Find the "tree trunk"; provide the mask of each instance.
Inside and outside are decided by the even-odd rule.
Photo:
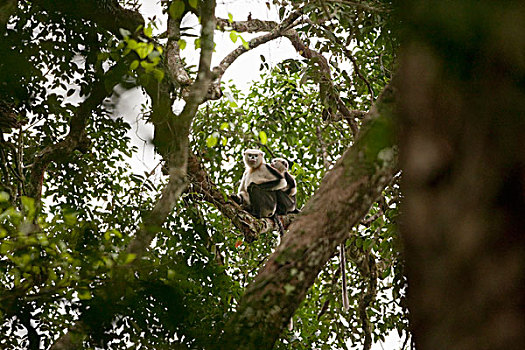
[[[521,1],[494,2],[490,1],[413,1],[400,8],[406,36],[401,56],[400,88],[400,158],[403,175],[404,204],[401,229],[405,245],[406,268],[409,285],[408,299],[412,334],[418,350],[443,349],[523,349],[525,338],[525,87],[525,9]]]
[[[392,118],[389,113],[393,107],[394,94],[391,88],[387,87],[373,111],[371,125],[363,131],[356,144],[351,147],[325,176],[318,191],[308,202],[302,212],[290,226],[281,243],[254,280],[248,287],[238,306],[237,311],[229,320],[217,349],[271,349],[290,319],[330,257],[334,255],[338,245],[348,238],[351,228],[365,216],[371,206],[390,182],[397,169],[397,159],[393,144]]]

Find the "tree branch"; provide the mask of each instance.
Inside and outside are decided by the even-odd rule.
[[[169,166],[169,180],[160,198],[153,209],[143,217],[143,224],[136,236],[130,243],[126,252],[135,255],[135,259],[128,265],[115,267],[113,277],[107,281],[95,297],[104,298],[106,294],[111,295],[119,294],[122,290],[115,290],[114,284],[118,285],[125,282],[124,278],[137,264],[150,246],[151,242],[174,207],[177,201],[187,184],[186,178],[188,159],[188,149],[190,125],[199,105],[204,101],[211,78],[210,65],[213,48],[213,36],[215,25],[214,11],[215,7],[215,0],[202,1],[201,10],[202,27],[201,34],[202,49],[200,57],[198,77],[191,87],[183,110],[179,116],[175,116],[171,109],[169,91],[162,88],[152,90],[153,85],[166,87],[161,84],[150,84],[146,88],[153,100],[154,113],[152,120],[156,132],[160,128],[173,127],[162,133],[156,133],[154,143],[165,147],[158,148]],[[50,349],[71,349],[79,346],[82,341],[81,335],[89,331],[90,327],[81,317],[68,333],[61,336]]]
[[[33,197],[36,201],[40,200],[44,174],[49,164],[53,161],[58,163],[62,163],[68,161],[74,150],[79,149],[85,153],[90,145],[85,132],[86,123],[93,110],[103,102],[103,100],[111,94],[111,89],[108,93],[105,86],[105,77],[113,71],[114,67],[94,83],[90,94],[80,105],[70,121],[70,130],[67,136],[62,141],[47,147],[35,156],[35,160],[31,166],[28,188],[26,193],[29,197]]]
[[[234,30],[238,32],[246,32],[250,33],[259,32],[270,32],[274,30],[278,25],[278,23],[274,21],[266,21],[255,19],[244,21],[230,21],[226,19],[218,18],[217,21],[217,28],[222,31]]]
[[[318,61],[322,76],[319,82],[321,93],[327,94],[334,101],[337,108],[349,124],[354,136],[357,136],[358,129],[354,119],[360,115],[348,109],[340,97],[333,84],[329,64],[325,57],[321,54],[309,48],[301,39],[296,31],[290,28],[300,16],[301,12],[295,11],[279,25],[275,22],[271,21],[263,21],[255,19],[246,21],[231,21],[224,19],[218,19],[218,28],[223,31],[229,28],[239,32],[252,32],[269,31],[270,33],[253,39],[248,42],[248,50],[243,45],[237,48],[224,58],[218,66],[213,69],[217,85],[219,83],[222,76],[229,67],[236,59],[249,50],[282,36],[288,38],[297,52],[303,57],[310,60],[315,57]]]
[[[187,72],[184,68],[180,54],[180,48],[178,42],[180,38],[180,27],[181,19],[177,20],[169,16],[167,31],[168,35],[168,39],[166,47],[166,53],[167,65],[169,68],[169,72],[172,73],[172,78],[180,84],[184,88],[188,86],[192,83],[192,80]]]
[[[212,204],[225,216],[229,218],[234,226],[235,226],[243,233],[245,241],[249,243],[257,239],[260,234],[278,229],[273,220],[268,218],[257,219],[247,212],[234,202],[226,199],[209,177],[199,160],[195,155],[191,154],[189,158],[188,173],[190,181],[193,186],[193,190],[203,196],[205,200]],[[282,224],[286,227],[290,224],[293,219],[294,215],[288,215],[281,217],[286,221]]]
[[[225,57],[218,66],[213,68],[213,72],[215,79],[219,80],[230,65],[239,57],[246,52],[265,43],[284,35],[284,34],[294,22],[301,14],[299,11],[294,12],[280,24],[275,26],[270,33],[253,39],[248,42],[248,49],[241,45]],[[246,28],[256,28],[256,26],[248,26],[239,22],[233,22],[232,24],[239,29],[243,26]],[[271,22],[262,22],[267,24],[263,27],[258,28],[264,31],[264,30],[269,28]],[[256,20],[256,22],[248,21],[247,22],[259,23],[263,21]],[[221,20],[223,23],[225,20]]]
[[[348,122],[352,131],[354,136],[357,136],[358,130],[357,126],[354,120],[355,116],[346,106],[340,97],[334,86],[332,81],[330,68],[328,62],[324,56],[306,46],[299,36],[299,34],[294,30],[290,30],[285,35],[290,41],[298,53],[305,58],[310,60],[316,57],[322,76],[319,80],[320,92],[321,94],[325,93],[330,98],[334,100],[338,109]]]
[[[298,217],[291,225],[281,244],[271,256],[266,264],[246,290],[235,312],[229,320],[217,348],[234,348],[238,349],[271,348],[303,299],[327,260],[333,255],[338,246],[347,236],[352,226],[361,220],[389,183],[397,170],[397,156],[394,150],[393,127],[390,117],[394,102],[393,88],[387,87],[378,101],[380,113],[370,117],[372,121],[363,131],[354,145],[348,149],[335,165],[333,169],[326,174],[317,193],[310,199]],[[268,305],[273,305],[272,309],[268,311]]]

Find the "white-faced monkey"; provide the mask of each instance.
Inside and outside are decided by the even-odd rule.
[[[277,193],[288,186],[284,175],[266,163],[264,159],[264,152],[254,149],[247,149],[244,153],[244,162],[246,168],[240,183],[237,195],[232,197],[236,202],[257,218],[270,217],[274,217],[277,207]]]

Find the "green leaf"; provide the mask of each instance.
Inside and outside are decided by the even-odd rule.
[[[165,74],[163,70],[155,68],[156,69],[153,69],[152,73],[155,79],[159,82],[164,78]]]
[[[191,7],[195,9],[197,9],[198,4],[198,0],[189,0],[188,2]]]
[[[9,194],[7,192],[1,191],[0,192],[0,203],[9,201]]]
[[[176,20],[180,19],[183,15],[185,10],[185,5],[183,1],[181,0],[176,0],[170,5],[169,9],[169,13],[172,18]]]
[[[135,50],[137,49],[139,45],[137,41],[133,39],[129,39],[131,40],[127,40],[127,48],[132,49],[130,50]]]
[[[249,43],[245,41],[241,36],[240,39],[241,37],[243,47],[247,50],[249,50],[250,49],[249,44]]]
[[[77,217],[78,213],[76,212],[66,211],[63,213],[64,221],[67,224],[65,225],[71,226],[75,225],[77,222]]]
[[[282,20],[283,19],[286,8],[283,6],[284,7],[280,7],[279,12],[279,18]]]
[[[148,25],[145,29],[144,27],[144,33],[147,37],[151,38],[152,37],[153,29],[151,26],[152,25]]]
[[[21,201],[27,216],[31,221],[34,217],[36,209],[35,206],[35,202],[34,198],[26,197],[27,196],[22,196],[21,199]]]
[[[194,41],[195,49],[200,49],[201,45],[201,41],[200,38],[198,38]]]
[[[230,34],[230,38],[234,44],[237,41],[238,37],[237,33],[235,31],[231,31]]]
[[[218,141],[218,139],[215,135],[211,135],[207,137],[206,143],[207,147],[212,148],[217,145]]]
[[[131,36],[131,32],[128,30],[123,28],[119,28],[119,31],[122,36],[122,37],[126,38],[130,36]]]
[[[139,66],[139,62],[138,60],[134,60],[130,65],[130,70],[134,70]]]
[[[128,264],[135,260],[136,256],[136,254],[130,253],[128,254],[126,254],[126,256],[123,262],[124,265]]]
[[[160,53],[158,51],[154,50],[148,54],[148,59],[150,59],[156,66],[160,61]]]
[[[152,52],[154,48],[154,45],[151,43],[139,43],[135,49],[135,50],[141,59],[145,59],[148,55],[148,54]]]
[[[145,61],[141,61],[140,64],[145,70],[148,73],[152,71],[156,65],[153,63],[152,63]]]
[[[228,19],[230,24],[233,23],[233,15],[230,13],[228,13]]]
[[[180,50],[184,50],[184,49],[186,46],[186,41],[182,39],[180,39],[179,38],[178,43]]]
[[[227,122],[223,122],[220,126],[220,130],[225,130],[229,127],[229,123]]]
[[[285,294],[288,295],[293,292],[296,288],[296,287],[290,284],[286,284],[284,287],[285,291]]]
[[[259,134],[259,138],[262,144],[264,145],[266,144],[268,140],[267,135],[265,132],[266,131],[260,131]]]
[[[88,300],[92,298],[91,294],[89,290],[78,291],[78,298],[81,300]]]

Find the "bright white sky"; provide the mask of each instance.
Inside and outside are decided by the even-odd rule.
[[[148,172],[157,166],[160,158],[156,158],[150,142],[153,136],[153,128],[140,120],[141,104],[146,103],[146,98],[138,88],[124,93],[120,98],[117,107],[116,114],[125,118],[133,126],[130,135],[133,144],[139,147],[139,152],[132,157],[131,165],[135,173]],[[230,80],[243,92],[248,92],[251,82],[260,79],[260,55],[264,55],[267,63],[271,66],[288,58],[300,58],[287,39],[280,38],[263,45],[244,54],[231,65],[224,75],[222,81],[226,82]],[[250,0],[217,0],[216,16],[222,18],[228,18],[228,13],[232,14],[234,20],[246,20],[249,14],[255,19],[278,21],[277,8],[272,5],[270,10],[266,5],[266,1]],[[212,66],[216,66],[226,55],[240,45],[239,40],[236,44],[231,41],[229,34],[215,31],[216,52],[213,53]],[[159,0],[144,0],[141,11],[146,19],[156,16],[160,31],[153,33],[158,34],[166,30],[167,16],[162,14]],[[396,350],[401,348],[402,342],[395,331],[382,343],[376,343],[372,346],[372,350]],[[189,64],[198,65],[199,52],[194,49],[194,45],[187,39],[188,43],[182,54]],[[200,30],[196,17],[187,16],[183,22],[183,27],[195,27],[195,34],[199,34]],[[260,34],[241,33],[242,37],[247,41]]]

